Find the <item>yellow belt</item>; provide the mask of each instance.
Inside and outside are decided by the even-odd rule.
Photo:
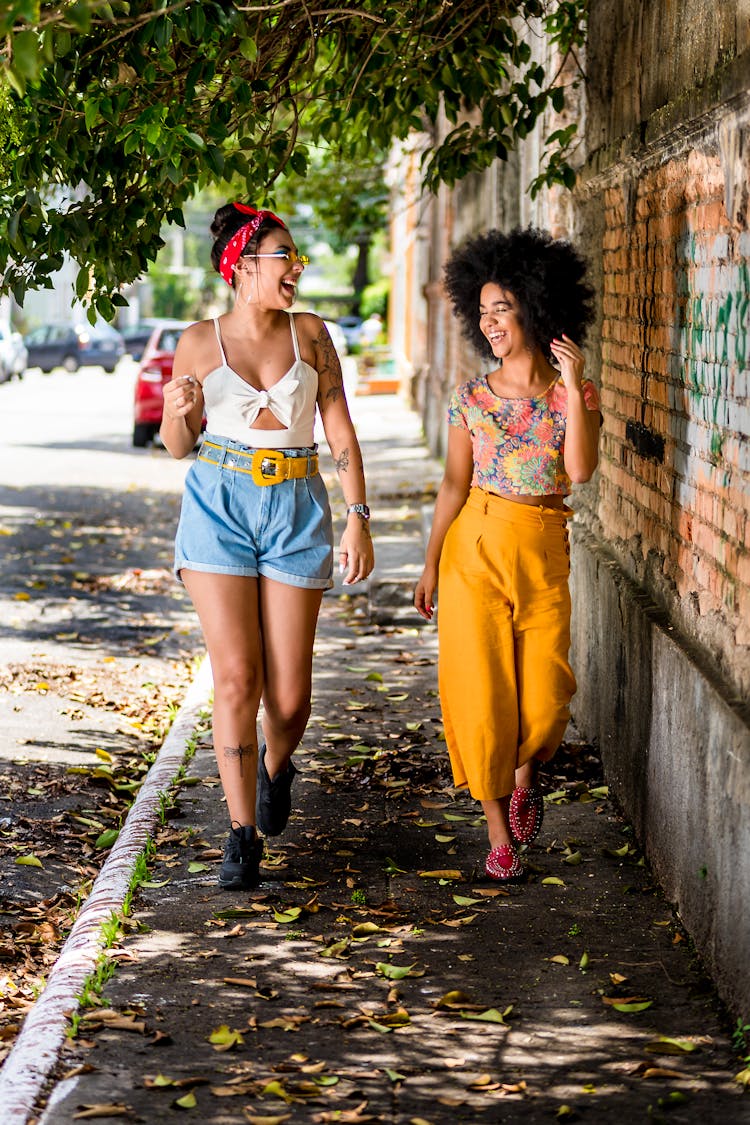
[[[254,483],[262,487],[279,483],[285,480],[306,478],[318,474],[318,456],[316,452],[305,456],[285,456],[283,452],[277,449],[257,449],[245,452],[218,445],[204,440],[197,459],[234,471],[251,475]],[[203,455],[204,450],[209,449],[224,450],[226,454],[223,459]],[[239,459],[245,459],[246,465],[239,464]]]

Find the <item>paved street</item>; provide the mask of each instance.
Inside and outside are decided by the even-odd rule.
[[[111,956],[117,971],[86,1009],[59,1063],[39,1125],[67,1125],[85,1117],[157,1124],[185,1118],[214,1125],[377,1121],[393,1125],[570,1121],[733,1123],[748,1118],[728,1021],[692,954],[690,943],[644,865],[632,833],[606,795],[595,754],[569,729],[567,744],[546,772],[547,812],[542,835],[527,857],[528,883],[501,889],[484,879],[485,832],[478,805],[450,787],[436,695],[436,630],[420,623],[407,604],[422,553],[422,511],[434,493],[440,467],[423,451],[417,420],[397,398],[352,398],[364,449],[379,566],[369,591],[325,598],[316,655],[313,717],[299,753],[294,815],[284,836],[268,842],[261,886],[251,894],[223,894],[214,881],[227,821],[205,728],[173,808],[158,832],[153,863]],[[152,693],[201,649],[189,607],[164,579],[183,468],[160,451],[129,450],[128,371],[39,377],[8,388],[13,448],[2,453],[2,564],[3,662],[62,667],[149,671]],[[0,698],[7,724],[0,740],[10,773],[18,757],[97,762],[97,747],[125,760],[134,747],[121,719],[109,730],[95,705],[83,720],[67,715],[70,687],[43,694],[17,672]],[[11,939],[23,936],[20,905],[53,894],[62,877],[49,853],[41,869],[14,865],[2,921]],[[38,779],[11,808],[27,848],[55,844],[33,826],[60,812],[54,792],[40,796]],[[40,396],[47,395],[47,420],[31,438],[22,436]],[[7,471],[44,451],[28,476],[9,484]],[[153,571],[145,589],[134,582],[133,567]],[[34,725],[47,707],[43,736]]]

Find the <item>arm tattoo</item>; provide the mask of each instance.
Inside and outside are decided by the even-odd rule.
[[[319,334],[314,341],[318,356],[319,366],[319,374],[328,384],[325,391],[325,398],[335,402],[343,392],[343,378],[339,359],[327,329],[323,325]]]
[[[224,756],[228,759],[237,759],[239,762],[239,767],[240,777],[243,778],[243,760],[247,758],[252,759],[257,753],[257,748],[249,743],[247,746],[240,745],[236,747],[224,747]]]
[[[346,448],[336,457],[334,462],[336,470],[339,473],[347,471],[349,467],[350,457],[348,448]]]

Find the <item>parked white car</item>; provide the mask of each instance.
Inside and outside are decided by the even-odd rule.
[[[27,367],[27,350],[21,334],[12,330],[9,325],[0,324],[0,382],[10,380],[14,375],[21,379]]]

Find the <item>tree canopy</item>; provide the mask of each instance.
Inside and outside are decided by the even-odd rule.
[[[413,130],[428,130],[442,111],[453,129],[425,155],[425,187],[454,181],[506,155],[549,105],[562,110],[566,91],[534,58],[522,34],[525,20],[536,19],[564,56],[583,42],[587,0],[355,0],[351,4],[308,0],[55,0],[7,0],[0,13],[0,268],[3,288],[21,301],[27,289],[47,285],[68,251],[79,265],[78,298],[91,302],[91,310],[109,318],[122,300],[117,289],[141,274],[160,249],[162,224],[182,221],[182,206],[200,187],[219,182],[244,185],[247,197],[262,204],[282,173],[305,176],[309,159],[301,133],[356,162]],[[571,183],[572,171],[558,152],[571,136],[556,136],[554,158],[539,178]]]

